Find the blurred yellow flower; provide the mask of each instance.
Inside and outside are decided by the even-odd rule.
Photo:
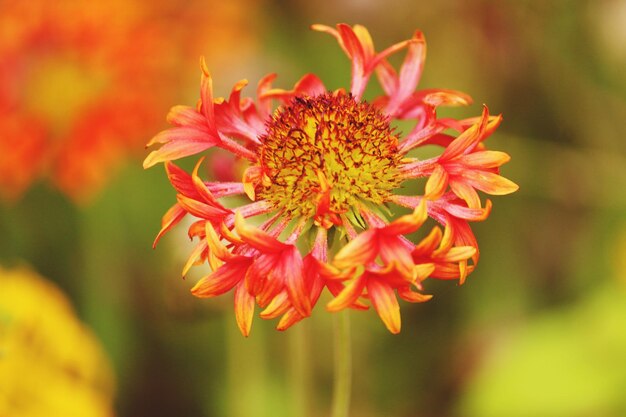
[[[114,380],[110,365],[99,343],[92,333],[76,316],[66,296],[55,286],[28,269],[22,268],[7,270],[0,267],[0,416],[23,417],[100,417],[113,416],[113,402]]]

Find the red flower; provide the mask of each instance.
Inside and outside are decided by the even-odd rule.
[[[211,74],[202,60],[200,100],[195,108],[175,106],[167,117],[173,127],[155,136],[150,144],[162,144],[143,161],[146,168],[164,161],[170,182],[178,192],[177,202],[166,214],[157,240],[188,214],[198,219],[189,227],[189,235],[199,240],[184,269],[207,261],[214,270],[193,288],[194,295],[208,297],[234,290],[237,322],[243,334],[248,335],[256,304],[263,308],[260,314],[265,319],[281,317],[277,328],[283,330],[310,315],[325,288],[335,297],[326,307],[332,312],[346,308],[367,309],[367,299],[393,334],[400,331],[399,297],[410,302],[424,302],[432,296],[422,294],[422,282],[429,278],[464,280],[478,262],[478,244],[467,222],[486,220],[492,207],[488,199],[483,208],[476,190],[494,194],[507,194],[518,187],[499,175],[498,168],[509,159],[504,153],[487,151],[483,143],[501,121],[484,111],[482,117],[463,120],[437,118],[437,107],[444,105],[466,105],[472,101],[466,94],[449,90],[416,90],[424,66],[425,40],[419,31],[413,37],[377,53],[365,27],[341,24],[334,28],[316,24],[313,28],[333,35],[353,63],[350,92],[328,90],[314,74],[304,75],[291,90],[271,87],[276,75],[268,75],[258,83],[256,99],[241,96],[247,80],[236,83],[228,99],[213,97]],[[214,147],[225,149],[247,163],[241,182],[205,182],[198,175],[199,162],[191,175],[176,166],[170,160],[194,155]],[[444,147],[441,156],[423,161],[406,157],[410,150],[432,143]],[[425,194],[409,196],[397,194],[408,182],[420,177],[428,177]],[[361,99],[373,73],[377,74],[385,93],[370,102]],[[444,226],[444,233],[437,227],[416,245],[407,237],[421,229],[429,217]],[[396,119],[414,120],[416,126],[403,138],[390,125]],[[401,50],[407,53],[398,73],[386,59]],[[413,213],[394,219],[389,204],[412,208]],[[222,197],[239,196],[240,207],[231,209],[220,203]],[[250,226],[243,219],[266,216],[258,228]],[[447,129],[459,132],[457,137],[446,134]]]

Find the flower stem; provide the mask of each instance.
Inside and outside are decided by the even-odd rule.
[[[349,413],[352,377],[352,359],[350,329],[350,325],[348,312],[345,311],[333,314],[334,332],[334,385],[331,417],[348,417]]]

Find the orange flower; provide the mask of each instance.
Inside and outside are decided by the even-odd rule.
[[[148,126],[159,124],[163,109],[178,93],[181,77],[179,63],[204,51],[213,59],[220,58],[236,42],[240,52],[250,49],[250,7],[256,7],[244,1],[218,2],[207,8],[205,2],[191,0],[181,8],[172,0],[115,0],[93,3],[68,0],[33,0],[25,2],[0,2],[0,128],[3,132],[0,142],[0,197],[16,201],[37,179],[46,179],[78,203],[86,203],[97,194],[129,156],[137,157],[150,133]],[[213,41],[207,49],[207,38]]]
[[[243,335],[249,334],[256,304],[262,308],[261,317],[267,319],[282,316],[277,326],[281,331],[310,315],[325,287],[335,297],[326,307],[334,312],[345,308],[366,309],[368,300],[392,334],[400,331],[399,297],[408,302],[425,302],[432,296],[422,294],[422,282],[428,278],[465,280],[478,261],[478,244],[467,222],[487,219],[492,205],[488,199],[483,208],[476,190],[494,194],[508,194],[518,187],[498,174],[498,167],[509,159],[504,153],[487,151],[482,141],[495,130],[501,118],[489,116],[486,109],[480,118],[461,120],[438,118],[437,107],[444,105],[468,105],[472,98],[451,90],[416,90],[425,60],[425,39],[419,31],[410,39],[377,52],[365,27],[340,24],[335,28],[315,24],[312,28],[333,35],[352,62],[351,90],[328,91],[321,80],[311,73],[304,76],[289,90],[271,87],[276,75],[268,75],[259,82],[255,99],[241,96],[247,81],[236,82],[228,99],[214,97],[209,70],[202,59],[200,99],[196,107],[175,106],[167,117],[173,127],[156,135],[148,145],[161,145],[144,160],[145,169],[163,161],[171,183],[178,192],[177,203],[165,214],[157,240],[188,214],[196,218],[188,233],[199,241],[183,270],[184,275],[192,265],[208,263],[214,271],[199,281],[192,291],[195,296],[212,297],[234,290],[236,318]],[[191,156],[215,147],[227,150],[248,164],[241,182],[208,182],[198,176],[202,157],[190,175],[170,161]],[[445,148],[439,157],[423,161],[406,157],[409,150],[433,143]],[[401,195],[397,192],[418,177],[429,177],[424,195]],[[361,99],[373,73],[377,75],[385,93],[370,102]],[[444,232],[437,226],[416,245],[407,236],[420,230],[429,217],[444,226]],[[397,119],[414,120],[415,126],[402,138],[391,125]],[[407,53],[398,73],[386,59],[403,49]],[[394,219],[388,204],[412,208],[413,213]],[[220,199],[239,195],[240,207],[226,208]],[[250,226],[244,219],[264,216],[259,227]],[[446,134],[447,129],[459,132],[457,137]]]

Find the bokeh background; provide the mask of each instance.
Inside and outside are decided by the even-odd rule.
[[[421,87],[453,88],[469,93],[476,104],[453,112],[460,117],[479,115],[482,102],[505,120],[488,145],[513,156],[502,172],[521,186],[513,196],[494,198],[494,209],[488,221],[474,225],[482,253],[479,266],[462,287],[450,282],[428,283],[435,298],[426,304],[402,305],[403,329],[399,336],[390,336],[373,312],[351,314],[355,361],[352,415],[360,417],[616,417],[626,415],[626,147],[623,131],[626,119],[626,0],[413,1],[333,0],[279,2],[268,0],[193,0],[25,1],[0,0],[0,416],[65,416],[312,417],[328,415],[332,377],[331,319],[323,310],[285,333],[274,332],[272,323],[256,319],[250,339],[238,334],[229,298],[200,301],[188,294],[197,277],[180,278],[180,270],[191,247],[183,226],[166,236],[154,251],[151,246],[162,215],[175,198],[161,167],[143,171],[144,143],[165,126],[165,114],[173,104],[194,104],[199,94],[198,56],[206,55],[218,95],[227,95],[233,83],[245,77],[254,85],[265,73],[278,72],[277,85],[287,88],[304,73],[315,72],[331,89],[349,85],[350,64],[331,37],[307,30],[311,23],[360,23],[368,26],[378,48],[410,37],[417,27],[425,33],[429,49]],[[215,156],[212,175],[222,175],[225,162]]]

